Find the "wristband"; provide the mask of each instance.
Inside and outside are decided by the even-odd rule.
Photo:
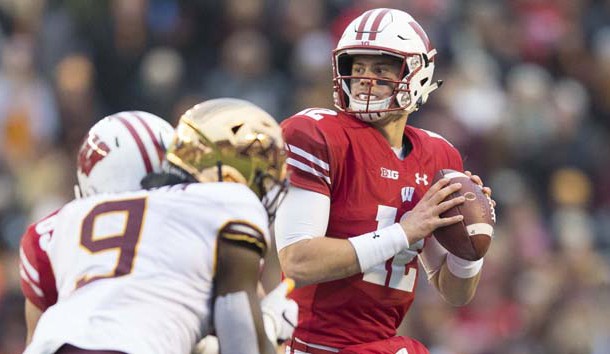
[[[473,277],[479,273],[482,267],[483,263],[483,258],[476,261],[471,261],[465,260],[454,255],[448,252],[446,259],[447,266],[450,272],[455,276],[459,278],[467,279]]]
[[[348,238],[355,250],[362,273],[394,256],[400,251],[409,247],[409,243],[406,235],[400,224],[394,223],[393,225],[365,234]]]

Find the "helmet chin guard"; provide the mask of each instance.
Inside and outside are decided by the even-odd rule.
[[[343,90],[349,98],[349,108],[351,112],[360,119],[366,122],[374,122],[385,118],[391,105],[392,97],[388,97],[380,100],[363,100],[352,96],[345,79],[342,83],[343,87]]]
[[[350,109],[354,111],[354,115],[360,119],[366,122],[374,122],[385,118],[390,111],[388,110],[391,101],[391,97],[380,100],[361,100],[353,98],[350,98]]]

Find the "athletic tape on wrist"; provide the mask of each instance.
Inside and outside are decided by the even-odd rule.
[[[483,258],[476,261],[471,261],[460,258],[448,252],[446,259],[447,266],[450,272],[457,277],[465,279],[471,278],[478,274],[482,268],[483,262]]]
[[[375,231],[358,236],[348,238],[355,250],[358,260],[360,266],[361,272],[365,272],[372,267],[382,263],[395,255],[402,250],[409,247],[409,243],[406,235],[400,224],[396,223],[395,224]]]

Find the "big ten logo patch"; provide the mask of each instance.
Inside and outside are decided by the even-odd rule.
[[[381,177],[395,180],[398,180],[399,176],[399,172],[394,170],[386,169],[388,168],[381,167]]]

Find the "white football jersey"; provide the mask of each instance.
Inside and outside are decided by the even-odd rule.
[[[55,274],[59,301],[44,312],[37,326],[32,342],[25,354],[53,353],[66,342],[85,349],[101,349],[121,351],[132,354],[150,354],[189,353],[196,342],[211,330],[212,285],[215,272],[217,236],[222,228],[264,248],[269,243],[268,215],[255,194],[244,185],[233,183],[197,183],[163,187],[157,190],[100,195],[74,201],[65,206],[57,215],[55,232],[48,248],[48,255]]]

